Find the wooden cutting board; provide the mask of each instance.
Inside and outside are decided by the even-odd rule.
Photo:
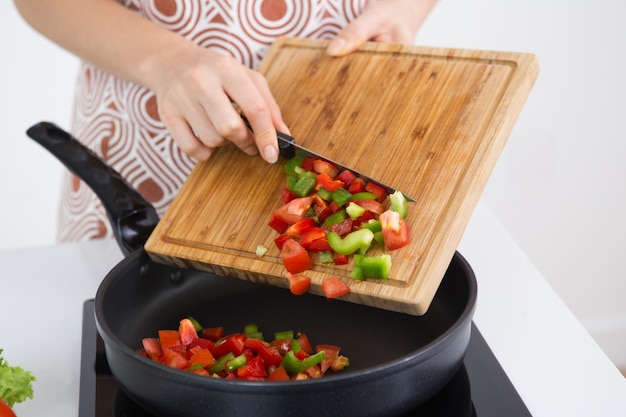
[[[538,74],[538,64],[533,54],[419,47],[369,43],[347,57],[335,58],[325,55],[326,40],[279,39],[271,48],[259,68],[266,77],[292,134],[300,144],[399,189],[417,200],[408,209],[412,240],[409,246],[390,252],[393,264],[390,279],[356,282],[349,278],[350,266],[333,267],[319,264],[306,274],[313,279],[310,292],[321,295],[321,283],[327,276],[338,275],[352,290],[343,300],[421,316],[426,312],[454,253],[487,181]],[[273,211],[281,205],[280,193],[286,182],[281,160],[272,166],[258,157],[247,156],[232,146],[225,146],[214,153],[210,160],[197,165],[145,245],[145,249],[157,261],[287,288],[288,284],[274,239],[279,235],[267,225]],[[257,244],[268,246],[269,252],[261,257],[256,255]]]

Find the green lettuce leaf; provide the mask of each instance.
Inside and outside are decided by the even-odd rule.
[[[37,379],[28,371],[24,370],[18,366],[10,367],[2,357],[2,349],[0,349],[0,397],[9,407],[13,407],[15,403],[22,402],[29,398],[33,398],[33,391],[31,383]]]

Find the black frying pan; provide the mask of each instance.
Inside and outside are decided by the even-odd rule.
[[[103,280],[95,298],[96,321],[113,375],[129,397],[155,415],[185,417],[212,415],[273,416],[323,416],[340,415],[371,416],[403,414],[434,396],[459,370],[469,343],[472,317],[477,297],[477,285],[472,269],[460,254],[455,254],[428,312],[422,316],[412,316],[308,294],[295,296],[285,289],[154,263],[141,247],[158,221],[155,210],[116,173],[64,131],[45,121],[30,128],[26,133],[50,151],[94,190],[103,202],[114,228],[119,243],[126,256]],[[338,344],[352,363],[345,371],[313,380],[281,382],[251,382],[213,379],[168,368],[136,353],[142,338],[156,335],[158,329],[177,328],[179,319],[190,314],[207,326],[224,325],[227,332],[241,331],[246,323],[254,322],[267,333],[289,329],[306,332],[313,343]]]

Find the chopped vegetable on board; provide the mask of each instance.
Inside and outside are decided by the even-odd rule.
[[[274,242],[281,251],[281,259],[285,267],[291,291],[296,294],[307,292],[310,279],[301,274],[314,267],[314,260],[320,264],[346,265],[352,262],[354,266],[349,276],[356,280],[373,279],[389,279],[393,258],[386,252],[402,248],[410,243],[409,225],[406,220],[409,206],[408,201],[399,190],[389,195],[383,188],[372,182],[367,182],[348,170],[342,170],[327,161],[296,156],[286,162],[283,168],[287,176],[287,183],[280,195],[283,205],[274,211],[268,225],[280,233]],[[337,279],[342,285],[340,291],[325,292],[334,298],[349,293],[349,286],[334,276],[326,285],[326,289],[337,288]],[[370,251],[376,247],[384,254],[376,256]]]

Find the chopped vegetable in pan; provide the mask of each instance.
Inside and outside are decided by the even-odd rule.
[[[349,359],[340,354],[340,347],[326,344],[313,347],[305,333],[295,333],[291,330],[276,332],[272,341],[265,341],[264,336],[256,324],[249,324],[244,327],[243,332],[225,335],[223,327],[204,328],[191,316],[180,321],[178,330],[160,330],[157,337],[143,338],[140,353],[150,359],[170,367],[204,376],[216,378],[263,381],[298,380],[323,377],[330,368],[334,372],[338,372],[349,366]]]

